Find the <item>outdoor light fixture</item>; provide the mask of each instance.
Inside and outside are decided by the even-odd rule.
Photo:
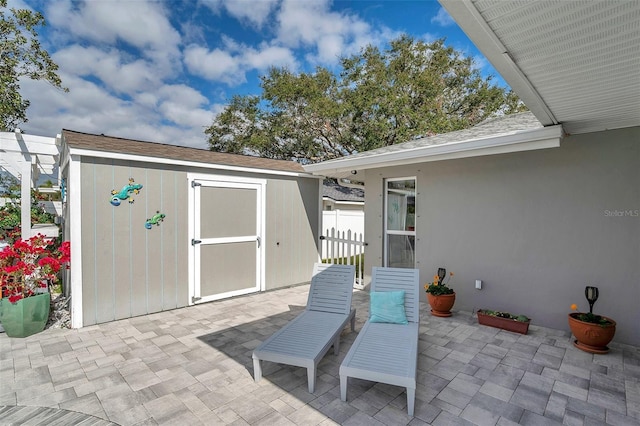
[[[599,296],[599,292],[597,287],[588,286],[586,287],[585,288],[585,295],[588,301],[590,308],[590,313],[592,313],[593,307]]]
[[[446,269],[444,268],[438,268],[438,270],[437,274],[439,278],[439,283],[442,283],[446,275]]]

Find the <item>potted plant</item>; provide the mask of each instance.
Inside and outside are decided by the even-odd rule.
[[[601,354],[609,353],[608,343],[613,339],[616,329],[616,322],[612,319],[605,316],[597,315],[593,314],[593,306],[599,295],[598,287],[587,286],[585,289],[585,297],[587,298],[590,308],[588,313],[577,312],[578,307],[575,303],[571,305],[571,309],[576,311],[568,314],[568,320],[571,331],[575,337],[574,344],[577,348],[590,353]]]
[[[485,325],[523,334],[527,334],[530,322],[530,320],[527,316],[521,315],[514,315],[507,312],[494,311],[490,310],[481,309],[477,311],[478,322],[482,325]]]
[[[64,242],[56,249],[54,240],[39,234],[27,240],[18,239],[12,244],[5,247],[0,252],[0,322],[9,337],[25,337],[43,330],[48,319],[50,304],[49,285],[58,281],[58,273],[63,265],[69,261],[70,257],[69,242]]]
[[[433,278],[433,282],[425,284],[424,288],[427,294],[427,298],[431,308],[431,313],[433,316],[444,317],[449,317],[452,315],[451,310],[455,302],[455,291],[447,285],[454,273],[450,271],[447,283],[443,282],[446,275],[446,268],[438,268],[438,273]]]

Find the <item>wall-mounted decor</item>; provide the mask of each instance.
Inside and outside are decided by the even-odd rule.
[[[159,226],[166,216],[166,215],[157,211],[152,217],[146,220],[145,224],[145,228],[148,229],[152,229],[152,226],[155,225]]]
[[[111,195],[110,203],[115,206],[119,206],[122,200],[128,200],[129,203],[133,203],[135,201],[132,197],[133,194],[138,194],[143,187],[141,184],[135,184],[133,178],[130,178],[128,184],[124,186],[120,191],[112,190]]]

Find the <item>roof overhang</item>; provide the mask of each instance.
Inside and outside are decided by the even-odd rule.
[[[196,167],[205,169],[209,169],[250,173],[283,176],[313,178],[319,178],[308,173],[303,173],[246,167],[218,164],[214,163],[190,161],[133,154],[77,148],[66,145],[68,157],[72,159],[75,157],[84,157],[105,158],[119,160],[150,163],[190,167],[191,168]],[[63,167],[67,164],[63,161]]]
[[[484,156],[559,147],[564,133],[561,124],[533,130],[493,136],[489,137],[469,139],[442,144],[430,145],[391,152],[383,152],[360,157],[356,156],[346,157],[309,165],[303,166],[306,171],[315,174],[340,179],[353,179],[362,180],[361,172],[368,169],[384,167],[399,166],[427,162]]]
[[[510,0],[438,0],[442,5],[544,126],[562,123],[567,134],[587,133],[627,127],[640,126],[640,23],[640,3],[636,0],[597,0],[585,1],[538,0],[534,1]]]

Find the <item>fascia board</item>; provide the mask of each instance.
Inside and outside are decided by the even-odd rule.
[[[317,179],[319,177],[309,174],[274,170],[235,166],[223,165],[212,163],[206,163],[147,156],[140,155],[90,150],[75,148],[69,146],[70,155],[74,155],[110,159],[141,162],[145,162],[159,164],[166,164],[190,167],[196,167],[209,169],[233,171],[262,174],[311,178]]]
[[[347,205],[356,205],[361,206],[359,205],[364,205],[364,201],[341,201],[335,200],[330,197],[323,196],[323,201],[330,201],[334,203],[334,204]]]
[[[513,60],[507,49],[478,11],[470,0],[438,0],[443,7],[483,54],[543,125],[554,125],[559,123],[531,82]]]
[[[559,147],[563,132],[561,124],[536,130],[505,135],[436,145],[431,145],[394,152],[386,152],[352,159],[348,157],[323,163],[303,166],[307,172],[318,174],[329,172],[337,174],[352,170],[358,170],[433,161],[437,161],[499,154],[540,149]]]

